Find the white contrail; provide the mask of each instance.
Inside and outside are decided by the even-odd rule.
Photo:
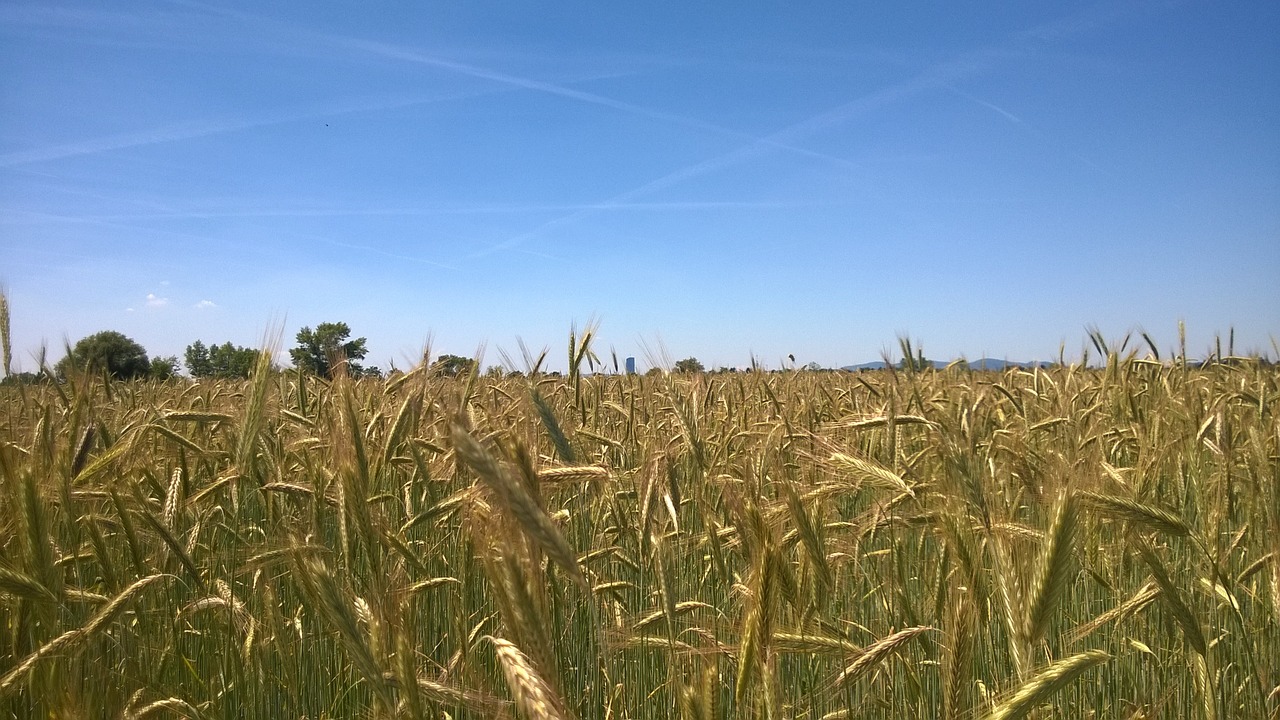
[[[474,96],[478,93],[462,93],[444,96],[424,97],[359,98],[270,112],[254,117],[229,117],[195,120],[146,130],[15,152],[0,155],[0,167],[10,167],[118,150],[199,138],[256,128],[362,112],[395,109]]]
[[[931,67],[906,81],[858,98],[794,124],[727,153],[684,167],[610,199],[606,203],[627,202],[651,192],[730,166],[761,154],[771,148],[794,148],[796,143],[826,128],[843,123],[927,90],[949,87],[956,80],[979,73],[1009,54],[1008,50],[989,47],[960,55]],[[1092,31],[1121,17],[1124,13],[1094,9],[1084,11],[1053,22],[1042,24],[1015,36],[1012,41],[1015,46],[1056,41],[1068,35]],[[473,258],[513,247],[544,234],[549,230],[574,222],[597,212],[585,209],[547,222],[531,230],[473,254]],[[1020,123],[1020,119],[1002,109],[974,98],[970,98]],[[847,160],[838,160],[843,163],[855,165]],[[830,156],[814,153],[826,159]]]
[[[849,160],[789,144],[773,136],[761,137],[698,119],[627,102],[563,85],[496,71],[390,44],[309,30],[247,13],[188,0],[170,0],[174,4],[253,23],[259,26],[270,25],[315,41],[369,55],[409,62],[503,85],[612,109],[629,114],[760,144],[806,157],[844,166],[859,167]],[[341,103],[335,107],[313,107],[300,111],[281,111],[254,118],[226,117],[191,121],[146,130],[15,152],[0,155],[0,167],[11,167],[117,150],[192,139],[297,121],[365,111],[392,109],[424,103],[472,97],[487,93],[476,92],[441,97],[408,99],[385,102]]]
[[[739,139],[762,143],[796,154],[845,166],[857,165],[845,159],[744,132],[695,118],[623,101],[559,84],[502,72],[456,61],[393,44],[316,31],[244,12],[211,6],[196,0],[169,0],[175,4],[195,8],[259,25],[271,25],[290,33],[331,45],[375,56],[423,65],[461,75],[620,111],[625,113]]]
[[[489,204],[442,206],[429,206],[273,209],[221,209],[217,208],[182,210],[167,209],[159,211],[75,216],[80,221],[118,222],[122,221],[240,218],[408,217],[465,215],[503,215],[587,211],[620,211],[653,212],[734,209],[785,209],[831,207],[845,203],[810,201],[683,201],[661,202],[604,202],[585,203],[535,204]],[[29,214],[32,222],[39,223],[58,218],[33,214],[21,209],[13,209],[8,212]],[[5,215],[6,209],[0,207],[0,223],[22,223],[18,217]],[[105,201],[111,198],[97,196]]]
[[[955,87],[947,85],[942,86],[950,92],[974,103],[985,107],[1003,116],[1010,121],[1018,124],[1022,124],[1022,119],[1016,115],[994,104],[962,91]]]
[[[780,147],[788,147],[825,129],[867,114],[923,91],[936,88],[941,84],[985,69],[991,58],[990,53],[970,53],[927,69],[909,80],[869,94],[800,121],[724,154],[686,166],[606,200],[603,205],[627,203],[645,195],[750,159]],[[547,222],[527,232],[514,236],[503,242],[472,254],[473,259],[511,248],[556,228],[595,214],[600,211],[590,208],[586,208]]]

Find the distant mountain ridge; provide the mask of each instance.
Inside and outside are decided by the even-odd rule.
[[[965,361],[971,370],[1001,371],[1013,367],[1026,369],[1034,367],[1050,367],[1052,363],[1041,361],[1020,362],[993,358],[982,358],[975,360]],[[844,366],[839,369],[848,371],[887,369],[890,364],[882,360],[854,365]],[[925,360],[935,369],[943,369],[954,361]],[[898,366],[897,362],[892,364],[894,368]]]

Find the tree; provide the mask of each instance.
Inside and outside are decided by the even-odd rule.
[[[448,354],[439,357],[431,366],[435,371],[442,375],[453,377],[469,374],[476,365],[476,361],[474,359]]]
[[[702,363],[694,357],[690,357],[676,362],[674,368],[675,371],[681,373],[702,373],[705,369]]]
[[[321,323],[313,330],[309,327],[304,327],[295,335],[299,346],[289,351],[294,365],[302,371],[332,379],[334,369],[340,364],[345,362],[347,375],[358,378],[363,372],[363,368],[354,361],[363,359],[367,355],[366,338],[361,337],[354,340],[349,340],[350,330],[346,323]]]
[[[127,380],[147,376],[151,369],[151,362],[144,348],[133,340],[117,331],[104,331],[81,339],[54,368],[61,378],[79,369],[94,372],[104,371],[114,378]]]
[[[251,348],[236,346],[229,342],[219,345],[215,344],[207,347],[199,340],[187,346],[184,357],[186,366],[193,378],[248,378],[257,362],[259,351]]]
[[[214,377],[225,378],[248,378],[256,365],[258,360],[259,351],[251,348],[235,346],[229,341],[220,346],[216,345],[209,347],[209,357]]]
[[[922,351],[918,351],[915,357],[904,356],[897,364],[897,369],[909,372],[920,372],[926,369],[931,369],[935,367],[933,361],[926,359]]]
[[[186,348],[184,352],[184,362],[188,371],[193,378],[200,378],[212,376],[213,372],[208,349],[201,341],[197,340]]]
[[[19,372],[5,376],[3,380],[0,380],[0,386],[37,385],[35,384],[47,383],[51,381],[51,377],[43,372],[38,373],[28,372]]]
[[[151,359],[150,366],[148,374],[150,378],[157,380],[164,381],[170,380],[177,375],[179,364],[176,356],[168,356],[164,357],[158,356]]]

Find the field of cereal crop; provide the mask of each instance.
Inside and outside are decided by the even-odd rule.
[[[1190,366],[1111,353],[1104,367],[973,372],[966,369],[847,372],[442,377],[424,367],[386,380],[323,380],[261,366],[250,382],[106,382],[100,377],[0,389],[0,715],[6,717],[375,718],[1274,718],[1280,716],[1280,370],[1254,358]]]

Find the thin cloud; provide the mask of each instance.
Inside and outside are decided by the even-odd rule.
[[[212,6],[193,0],[171,0],[174,4],[194,8],[252,23],[257,27],[272,26],[289,33],[363,54],[417,64],[472,78],[616,110],[624,113],[772,146],[778,149],[812,158],[843,165],[854,164],[846,159],[783,143],[769,137],[762,137],[699,119],[624,101],[560,84],[484,68],[388,43],[316,31],[245,12]]]
[[[215,208],[103,215],[87,215],[74,218],[80,222],[109,222],[181,219],[354,217],[379,216],[404,217],[466,215],[500,215],[548,212],[605,211],[626,211],[649,212],[715,210],[726,209],[787,209],[836,206],[847,203],[800,200],[709,200],[703,201],[629,202],[549,203],[487,203],[464,205],[327,208],[270,209],[258,208]],[[31,222],[47,222],[50,217],[32,217]]]
[[[375,247],[341,242],[327,238],[310,236],[314,239],[324,242],[333,246],[381,255],[389,258],[419,263],[447,270],[457,270],[454,266],[419,257],[393,253]]]
[[[944,86],[946,90],[950,91],[954,94],[981,106],[985,107],[1003,116],[1012,122],[1019,124],[1023,122],[1021,118],[999,106],[981,99],[952,86]]]
[[[0,155],[0,166],[5,168],[119,150],[194,139],[307,120],[364,112],[398,109],[418,105],[473,96],[477,93],[464,93],[443,96],[427,97],[354,98],[328,103],[275,111],[254,117],[240,117],[228,116],[194,120],[145,130],[14,152]]]
[[[906,81],[860,97],[781,129],[765,137],[756,139],[729,152],[684,167],[604,201],[603,206],[630,203],[643,196],[746,161],[808,138],[824,130],[844,124],[857,117],[865,116],[902,100],[951,81],[984,70],[992,64],[996,55],[987,51],[966,54],[929,68]],[[473,259],[515,247],[559,227],[569,225],[601,211],[593,208],[586,208],[547,222],[538,227],[471,255]]]
[[[158,296],[153,293],[149,293],[146,295],[145,302],[146,306],[152,308],[161,308],[167,306],[170,302],[168,298]]]
[[[698,119],[614,99],[609,97],[556,84],[490,70],[383,43],[327,35],[336,44],[394,59],[409,61],[479,79],[496,82],[523,89],[617,110],[621,112],[768,146],[798,155],[841,165],[857,166],[849,160],[786,143],[772,136],[762,137]]]
[[[205,300],[201,300],[194,305],[193,307],[198,310],[214,309],[218,307],[218,305],[212,301],[207,299]]]
[[[721,169],[738,164],[778,148],[794,148],[795,144],[829,128],[838,126],[929,90],[952,89],[953,83],[988,70],[1000,61],[1025,52],[1025,46],[1037,42],[1053,42],[1072,34],[1092,31],[1117,19],[1117,14],[1085,11],[1051,23],[1046,23],[1014,37],[1012,43],[1017,49],[988,47],[962,54],[928,68],[908,80],[860,97],[764,136],[724,154],[687,166],[606,200],[605,204],[630,202],[645,195]],[[469,256],[474,259],[512,248],[555,229],[596,214],[597,210],[583,209],[548,222]],[[983,104],[1016,120],[1011,113],[979,100]],[[826,159],[830,156],[814,153]],[[841,159],[841,163],[854,164]]]
[[[368,55],[418,64],[473,78],[607,108],[634,115],[748,141],[829,163],[857,167],[851,161],[784,142],[775,135],[762,137],[698,119],[623,101],[559,84],[483,68],[387,43],[318,32],[248,13],[186,0],[171,0],[173,4],[253,23],[257,27],[270,26],[323,43]],[[0,155],[0,168],[4,168],[125,149],[193,139],[298,121],[366,111],[383,110],[486,94],[475,92],[442,97],[402,99],[387,102],[345,101],[332,106],[306,108],[300,111],[282,111],[255,118],[226,117],[189,121],[146,130],[15,152]]]

